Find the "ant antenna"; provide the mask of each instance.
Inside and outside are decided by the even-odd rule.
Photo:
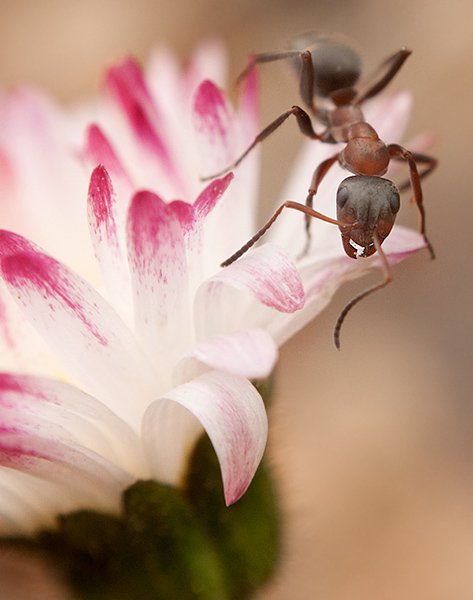
[[[334,330],[334,343],[338,350],[340,350],[340,331],[347,315],[352,308],[363,299],[372,293],[381,289],[390,283],[393,279],[392,269],[382,248],[375,231],[373,234],[373,241],[378,255],[381,261],[385,276],[384,280],[372,287],[364,291],[351,300],[342,310],[337,320]]]

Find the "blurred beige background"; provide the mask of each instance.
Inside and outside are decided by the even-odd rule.
[[[438,140],[432,153],[440,158],[440,169],[424,184],[429,230],[439,258],[432,264],[424,254],[397,267],[394,285],[359,305],[344,325],[342,353],[332,346],[332,327],[342,306],[363,284],[344,288],[324,314],[284,347],[277,375],[277,395],[272,415],[271,452],[280,487],[287,527],[279,574],[261,595],[260,599],[381,600],[471,600],[473,596],[473,472],[472,315],[473,293],[470,243],[473,218],[471,170],[473,131],[473,4],[467,1],[293,0],[234,1],[198,0],[6,1],[0,1],[0,86],[31,80],[65,101],[93,93],[98,87],[103,64],[130,51],[144,60],[155,41],[167,41],[184,60],[200,38],[218,33],[228,44],[233,75],[244,65],[247,52],[281,48],[294,34],[309,30],[344,33],[359,43],[368,69],[404,44],[415,52],[389,89],[411,88],[416,99],[409,134],[431,130]],[[263,199],[271,201],[283,184],[284,172],[270,167],[283,156],[295,153],[301,141],[295,127],[288,126],[264,145]],[[262,120],[263,124],[296,102],[297,92],[282,69],[275,65],[262,70]],[[0,566],[0,585],[8,586],[13,572],[4,561]],[[402,222],[417,225],[415,210],[402,212]]]

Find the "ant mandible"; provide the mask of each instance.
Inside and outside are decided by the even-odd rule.
[[[391,231],[400,207],[400,192],[411,186],[420,217],[420,230],[432,259],[436,255],[426,234],[425,217],[421,180],[436,167],[437,159],[407,149],[397,144],[385,144],[378,136],[375,130],[364,118],[361,106],[364,102],[380,93],[391,81],[412,51],[402,48],[384,61],[379,68],[379,74],[364,91],[358,91],[355,87],[361,75],[361,61],[359,55],[346,44],[313,34],[308,34],[295,41],[293,50],[255,54],[237,80],[244,79],[257,64],[289,59],[300,66],[299,90],[301,98],[311,114],[325,129],[320,133],[315,132],[309,114],[296,104],[278,117],[259,133],[242,155],[224,170],[204,179],[216,177],[238,166],[254,147],[281,126],[289,117],[294,116],[302,135],[324,143],[344,142],[346,147],[318,165],[313,174],[305,204],[291,201],[284,202],[260,230],[242,247],[222,263],[222,267],[230,265],[256,243],[271,226],[285,208],[295,209],[305,214],[306,243],[302,255],[306,254],[310,245],[310,229],[311,217],[339,226],[345,252],[350,258],[368,257],[378,252],[384,273],[384,279],[351,300],[341,312],[334,329],[334,344],[340,349],[340,330],[346,316],[353,306],[368,295],[392,282],[392,271],[381,246]],[[354,174],[341,182],[337,192],[337,220],[313,210],[313,199],[323,179],[332,166],[337,163]],[[383,178],[392,159],[408,162],[410,179],[397,188],[392,181]],[[316,98],[332,102],[329,108],[316,106]],[[420,173],[416,164],[426,165]]]

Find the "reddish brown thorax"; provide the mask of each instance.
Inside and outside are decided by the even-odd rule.
[[[377,176],[381,176],[386,173],[390,160],[389,152],[385,144],[380,139],[373,127],[365,122],[359,122],[350,126],[348,130],[347,141],[346,147],[340,153],[339,158],[340,164],[356,175]]]

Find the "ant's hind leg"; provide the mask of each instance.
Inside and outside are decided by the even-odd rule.
[[[301,54],[301,52],[297,50],[288,50],[290,51],[260,53],[250,56],[247,67],[239,74],[236,80],[236,84],[239,85],[248,75],[256,65],[282,60],[298,58]]]
[[[356,105],[360,105],[366,100],[378,94],[390,83],[412,52],[412,51],[404,47],[392,55],[385,60],[378,69],[378,71],[382,71],[387,68],[389,69],[376,81],[372,84],[364,91],[360,93],[356,101]]]
[[[314,73],[311,52],[308,50],[303,51],[295,50],[288,51],[263,53],[254,55],[251,57],[247,66],[237,78],[236,82],[238,86],[248,75],[257,64],[262,64],[282,60],[300,58],[301,62],[300,80],[299,85],[300,95],[303,101],[314,114],[317,113],[313,98],[314,92]]]

